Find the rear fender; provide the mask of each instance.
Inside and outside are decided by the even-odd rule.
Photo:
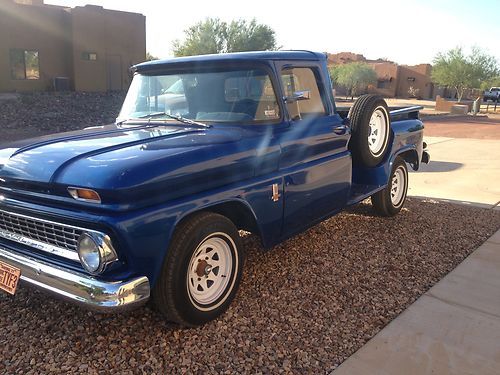
[[[423,159],[424,149],[423,135],[424,125],[419,119],[404,119],[402,120],[397,120],[392,122],[391,126],[394,133],[394,138],[392,146],[392,152],[390,158],[390,165],[392,168],[392,164],[397,156],[401,156],[406,162],[410,164],[413,170],[418,170]]]

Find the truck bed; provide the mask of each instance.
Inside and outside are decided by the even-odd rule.
[[[389,107],[391,119],[391,121],[397,121],[411,119],[419,119],[419,111],[423,109],[423,106],[409,106],[407,107]],[[349,106],[337,106],[337,112],[344,119],[348,117],[349,111],[351,107]]]
[[[349,199],[347,205],[354,205],[369,197],[386,186],[389,176],[392,164],[396,155],[391,151],[380,165],[370,168],[359,166],[353,166],[352,184]],[[419,119],[419,111],[424,108],[421,106],[411,106],[409,107],[390,107],[391,127],[394,133],[391,150],[404,150],[401,154],[414,152],[409,148],[407,148],[407,138],[413,138],[413,124],[409,125],[408,120],[412,123]],[[343,119],[348,116],[350,107],[338,107],[337,111]],[[411,163],[414,169],[418,169],[418,160],[416,164]],[[412,160],[407,157],[406,160]]]

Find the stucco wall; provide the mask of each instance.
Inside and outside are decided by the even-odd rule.
[[[0,0],[0,92],[47,90],[53,89],[53,78],[58,77],[70,77],[71,87],[78,91],[101,91],[127,89],[130,80],[128,69],[131,65],[144,61],[146,54],[145,17],[139,14],[107,10],[96,6],[69,8],[41,4],[35,5],[21,5],[9,0]],[[10,49],[34,50],[39,52],[40,80],[14,80],[11,76]],[[86,61],[81,55],[86,52],[97,53],[97,61]]]
[[[419,64],[421,65],[409,66],[404,65],[400,67],[400,77],[397,92],[397,96],[402,98],[409,97],[409,93],[410,85],[419,90],[419,97],[426,99],[433,97],[433,86],[430,75],[431,73],[431,65],[427,64]]]
[[[74,83],[76,91],[105,91],[109,89],[124,89],[128,87],[129,81],[129,74],[128,70],[131,65],[144,61],[146,53],[145,34],[145,17],[138,14],[106,10],[100,7],[88,6],[84,7],[77,7],[72,10],[73,57],[74,63]],[[84,60],[81,55],[86,52],[97,53],[97,61]],[[119,76],[119,82],[118,87],[115,76]]]
[[[397,64],[390,62],[378,62],[368,64],[374,69],[377,74],[378,82],[369,89],[370,93],[375,93],[381,95],[385,97],[392,97],[396,96],[397,86],[398,86],[399,68]]]

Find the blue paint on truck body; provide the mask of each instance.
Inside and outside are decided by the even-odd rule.
[[[116,124],[11,143],[0,148],[0,209],[104,232],[110,236],[120,259],[98,278],[110,281],[146,275],[153,287],[157,279],[174,231],[180,221],[201,209],[222,212],[239,221],[241,226],[259,235],[264,247],[268,248],[384,188],[388,182],[391,166],[396,156],[401,154],[417,168],[422,158],[423,125],[418,116],[398,115],[393,117],[390,152],[379,166],[372,168],[353,167],[349,146],[350,132],[347,122],[335,106],[325,55],[302,51],[298,52],[263,52],[202,56],[144,63],[134,67],[135,74],[154,74],[165,71],[211,68],[225,66],[258,66],[268,72],[278,93],[284,93],[278,72],[288,67],[311,67],[317,70],[326,98],[326,116],[296,122],[288,116],[282,94],[278,96],[281,115],[279,121],[251,125],[214,122],[210,128],[183,126],[146,122],[132,125]],[[79,263],[49,255],[5,239],[0,239],[0,243],[4,248],[74,270],[84,272]],[[71,186],[89,188],[99,192],[102,204],[75,201],[66,191]],[[278,184],[281,200],[272,201],[272,184]]]

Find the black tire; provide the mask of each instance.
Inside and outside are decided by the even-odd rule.
[[[388,185],[382,190],[371,196],[371,199],[374,210],[381,216],[393,216],[400,212],[406,200],[408,187],[408,170],[405,162],[402,158],[397,157],[394,162],[392,167]],[[392,195],[396,183],[396,179],[403,179],[403,183],[393,201]],[[402,193],[399,197],[399,191]]]
[[[354,104],[349,112],[349,116],[352,136],[351,134],[350,148],[354,165],[361,165],[369,167],[373,167],[380,163],[384,158],[389,148],[390,133],[391,131],[389,111],[387,104],[381,96],[375,95],[362,95]],[[385,124],[380,127],[385,129],[380,141],[380,148],[378,147],[374,150],[370,146],[370,141],[375,138],[370,138],[371,133],[370,121],[375,111],[382,121],[382,116]]]
[[[152,291],[152,298],[156,307],[168,320],[184,326],[192,327],[204,324],[218,317],[226,311],[236,294],[241,279],[244,261],[244,253],[238,231],[232,222],[224,216],[209,212],[202,212],[195,215],[180,224],[176,229],[159,277]],[[216,241],[224,252],[230,254],[231,262],[226,267],[227,272],[221,271],[225,266],[212,267],[209,262],[217,262],[221,259],[216,246],[210,250],[211,246],[206,244]],[[222,291],[219,297],[215,294],[213,302],[204,303],[196,295],[200,290],[195,288],[197,282],[196,277],[199,282],[198,286],[202,293],[205,287],[207,292],[214,285]],[[209,285],[209,277],[218,278],[216,282]],[[208,262],[196,257],[196,253],[202,255]],[[202,277],[198,273],[193,277],[193,272],[206,272]],[[210,259],[204,255],[213,256]],[[218,255],[216,260],[214,252]],[[207,254],[211,251],[213,255]]]

